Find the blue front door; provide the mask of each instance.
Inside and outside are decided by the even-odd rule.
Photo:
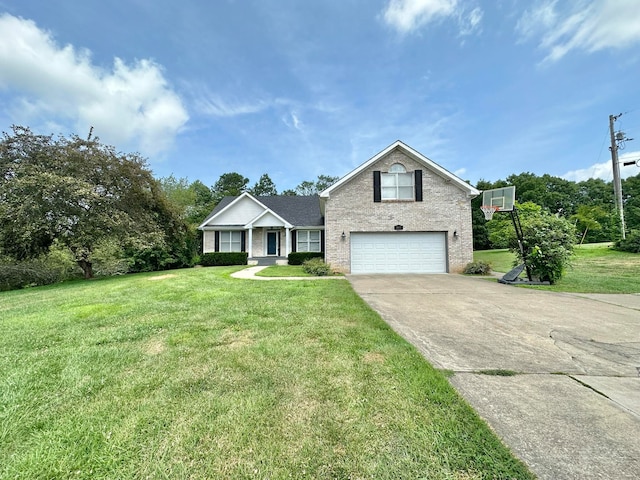
[[[267,255],[277,255],[278,247],[278,232],[274,231],[270,231],[268,232],[267,233]]]

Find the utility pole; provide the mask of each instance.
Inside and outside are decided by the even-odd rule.
[[[614,123],[622,114],[616,116],[612,115],[609,116],[609,123],[611,144],[610,148],[612,161],[613,175],[613,179],[616,209],[620,218],[620,222],[622,239],[626,238],[625,229],[624,212],[623,208],[622,191],[620,171],[618,156],[618,147],[614,130]],[[622,134],[622,138],[624,138],[624,134]]]

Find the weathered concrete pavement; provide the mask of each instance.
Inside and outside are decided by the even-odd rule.
[[[640,295],[585,295],[563,294],[512,287],[483,279],[453,275],[353,275],[348,277],[355,290],[399,333],[416,346],[435,367],[456,372],[450,381],[511,449],[541,479],[638,479],[640,475]],[[494,374],[516,372],[512,377]]]

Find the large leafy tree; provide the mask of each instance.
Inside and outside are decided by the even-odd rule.
[[[93,277],[92,254],[101,243],[115,241],[120,245],[138,251],[151,248],[166,248],[168,244],[184,248],[184,226],[162,193],[158,183],[147,168],[145,160],[136,154],[124,154],[99,142],[97,138],[86,140],[74,135],[68,138],[34,134],[28,128],[14,126],[11,133],[4,133],[0,145],[0,250],[17,260],[33,258],[48,251],[55,242],[68,248],[87,279]],[[165,260],[169,263],[178,259]]]
[[[477,185],[477,189],[484,190],[511,185],[516,186],[516,198],[522,205],[531,202],[536,203],[546,212],[572,219],[585,236],[584,242],[595,242],[610,241],[619,235],[619,221],[615,211],[612,184],[601,179],[590,179],[576,183],[546,174],[541,176],[526,172],[509,176],[504,180],[493,182],[480,180]],[[495,245],[491,239],[490,232],[487,228],[492,222],[486,223],[479,209],[481,202],[481,195],[472,201],[473,214],[474,248],[479,249],[504,247],[504,236],[493,235],[493,239],[500,238],[500,242]],[[634,187],[634,177],[622,181],[625,198],[625,211],[628,229],[640,227],[640,208],[637,212],[633,207],[640,202],[640,190]],[[640,175],[636,181],[640,184]]]
[[[273,196],[277,195],[277,191],[276,187],[274,183],[271,179],[268,174],[264,173],[260,178],[253,187],[249,190],[252,195],[259,196]]]
[[[610,216],[601,206],[595,205],[579,205],[575,214],[569,219],[575,222],[574,223],[575,227],[580,231],[580,244],[584,243],[589,233],[598,241],[597,237],[594,237],[594,233],[599,234],[603,229],[603,223],[609,220]]]
[[[622,186],[624,206],[625,221],[627,230],[640,230],[640,173],[638,175],[622,180]]]
[[[211,189],[215,204],[219,203],[222,198],[226,196],[237,196],[247,191],[247,184],[249,183],[249,179],[236,172],[231,172],[222,174]]]
[[[208,213],[215,207],[214,196],[212,190],[199,180],[189,183],[188,178],[180,178],[170,175],[159,180],[162,189],[169,200],[178,211],[180,215],[189,225],[198,226]]]
[[[539,176],[532,173],[527,172],[516,175],[511,175],[507,177],[506,181],[508,185],[514,185],[516,188],[516,193],[518,201],[523,202],[532,202],[541,206],[550,213],[557,214],[567,217],[575,213],[577,206],[576,202],[577,196],[577,186],[574,182],[546,174]]]
[[[294,190],[285,190],[282,195],[295,195],[306,196],[315,195],[321,192],[335,183],[341,178],[339,176],[319,175],[315,181],[302,181]]]
[[[480,208],[482,205],[482,194],[480,194],[471,201],[472,215],[473,244],[474,250],[482,250],[492,248],[492,245],[489,238],[489,232],[487,226],[487,222]],[[499,182],[493,183],[480,178],[475,187],[482,192],[483,191],[507,185],[500,185]]]
[[[195,191],[191,189],[189,180],[186,177],[176,178],[173,174],[169,176],[158,179],[164,193],[170,202],[178,208],[182,215],[186,215],[188,208],[196,203],[196,196]]]

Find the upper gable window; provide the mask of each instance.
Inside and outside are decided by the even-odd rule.
[[[405,168],[402,164],[398,163],[394,163],[389,169],[389,173],[406,173],[406,169]]]
[[[389,169],[388,173],[381,173],[381,196],[382,200],[414,200],[414,173],[407,173],[405,167],[399,163],[394,163]]]

